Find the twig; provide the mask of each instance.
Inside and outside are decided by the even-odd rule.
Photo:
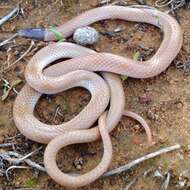
[[[129,190],[132,186],[140,177],[145,176],[143,177],[147,176],[151,171],[152,173],[152,169],[149,169],[144,172],[138,175],[130,182],[128,184],[125,188],[124,190]]]
[[[17,33],[13,35],[9,38],[5,40],[0,43],[0,47],[5,45],[9,43],[10,43],[11,40],[18,36],[18,33]]]
[[[14,139],[19,138],[23,135],[20,133],[19,133],[14,136],[10,137],[6,137],[5,140],[8,141]]]
[[[2,143],[4,144],[0,144],[0,148],[12,147],[13,145],[13,143]]]
[[[32,155],[33,155],[39,151],[39,149],[40,151],[42,147],[41,147],[36,150],[30,153],[23,157],[21,154],[11,151],[7,153],[11,156],[14,156],[18,158],[13,161],[16,161],[17,163],[18,164],[23,161],[29,165],[31,167],[39,170],[40,171],[46,172],[44,171],[46,171],[44,167],[34,162],[27,158]]]
[[[174,0],[156,0],[155,2],[155,6],[161,8],[159,7],[164,7],[172,3]]]
[[[6,170],[5,174],[8,181],[10,181],[9,174],[7,173],[11,170],[16,169],[27,169],[30,167],[22,166],[11,166]]]
[[[37,170],[45,172],[46,171],[44,167],[36,163],[29,159],[27,158],[33,155],[39,151],[39,149],[40,151],[42,147],[41,147],[36,150],[24,156],[16,152],[11,151],[7,152],[2,152],[0,153],[0,157],[1,157],[5,160],[6,160],[10,163],[16,165],[20,164],[21,162],[25,162],[27,164],[31,167],[37,169]],[[13,156],[17,158],[13,158],[10,156]]]
[[[136,177],[126,186],[124,190],[129,190],[133,184],[137,181],[138,177],[139,176]]]
[[[171,175],[168,171],[167,176],[165,180],[160,189],[161,190],[167,190],[168,188],[171,176]]]
[[[133,4],[135,5],[129,5],[128,7],[136,8],[143,9],[155,9],[155,10],[157,9],[153,6],[149,5],[144,4],[146,5]]]
[[[155,157],[160,155],[164,153],[170,152],[178,149],[181,148],[181,145],[177,144],[176,145],[164,148],[152,153],[148,154],[137,159],[132,161],[129,163],[118,168],[117,168],[105,173],[103,176],[104,177],[113,176],[111,175],[119,174],[123,172],[128,170],[144,161]]]
[[[141,5],[146,5],[146,1],[144,0],[136,0],[137,3]]]
[[[169,8],[170,9],[165,12],[167,13],[174,12],[174,10],[178,10],[177,9],[182,7],[186,5],[186,0],[156,0],[155,2],[155,6],[159,8],[165,7],[168,6]]]
[[[101,0],[100,3],[100,5],[104,5],[104,4],[108,5],[111,1],[112,0]]]
[[[31,50],[34,44],[34,42],[35,41],[31,40],[31,43],[29,47],[21,56],[22,57],[20,57],[11,64],[10,64],[6,67],[0,71],[0,74],[8,70],[8,68],[9,70],[11,66],[12,67],[14,65],[26,56]]]
[[[19,4],[16,8],[15,8],[9,13],[0,19],[0,27],[2,25],[9,20],[17,13],[19,12],[20,8]]]
[[[114,5],[123,6],[127,6],[127,2],[124,0],[117,0],[115,1],[109,5]]]
[[[188,72],[189,71],[190,63],[190,59],[186,60],[185,62],[177,61],[175,64],[176,68],[182,70],[184,72]]]
[[[60,111],[60,106],[57,106],[56,110],[55,111],[55,112],[53,119],[54,123],[58,115],[60,116],[64,116],[63,115]]]
[[[168,14],[172,12],[178,13],[174,11],[176,11],[176,10],[182,7],[186,4],[185,1],[186,0],[176,0],[172,2],[169,6],[170,8],[167,12]]]
[[[60,106],[57,106],[56,110],[55,111],[54,118],[53,116],[53,120],[54,122],[58,114]]]
[[[11,82],[11,85],[9,81],[3,78],[2,77],[3,85],[3,96],[2,94],[1,99],[2,101],[6,100],[6,99],[9,95],[9,94],[11,91],[12,89],[17,95],[18,93],[18,92],[15,88],[15,86],[19,85],[22,81],[23,80],[18,79]]]
[[[31,167],[43,172],[46,172],[46,169],[42,166],[34,162],[29,159],[25,159],[25,162]]]
[[[24,156],[22,156],[19,154],[15,152],[9,152],[9,155],[11,155],[15,156],[19,158],[18,160],[19,162],[23,161],[27,158],[33,155],[42,149],[42,146],[37,149]]]
[[[18,165],[21,161],[17,158],[13,158],[10,156],[16,156],[13,154],[12,153],[18,154],[16,153],[11,151],[9,152],[1,152],[0,155],[1,158],[7,161],[11,164]]]
[[[2,79],[3,83],[4,81],[4,86],[9,89],[11,90],[12,88],[13,90],[17,95],[18,93],[18,92],[13,86],[15,85],[10,85],[9,81],[3,78]],[[20,82],[19,81],[19,83],[20,83]]]

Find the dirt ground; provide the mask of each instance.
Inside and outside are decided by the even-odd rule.
[[[189,87],[190,77],[188,69],[179,70],[175,64],[178,61],[184,62],[189,59],[190,47],[190,10],[186,9],[181,9],[177,11],[179,20],[184,33],[184,41],[183,46],[179,54],[167,70],[159,76],[150,79],[142,80],[130,78],[123,82],[126,98],[126,109],[134,111],[144,117],[150,126],[153,133],[155,145],[148,148],[146,145],[146,136],[140,125],[132,119],[122,117],[121,121],[111,135],[114,150],[112,163],[109,169],[115,168],[148,153],[158,150],[161,148],[178,143],[182,145],[181,149],[147,161],[137,166],[128,172],[116,176],[100,179],[89,185],[78,189],[91,190],[121,190],[137,176],[146,171],[151,170],[155,171],[159,168],[163,173],[170,172],[172,177],[171,178],[168,190],[173,190],[178,189],[179,180],[187,183],[182,189],[190,189],[190,153],[190,91]],[[0,29],[0,41],[2,41],[15,33],[19,29],[31,27],[46,27],[60,25],[68,20],[84,11],[95,7],[100,6],[97,0],[81,0],[63,1],[59,0],[55,1],[51,0],[44,1],[32,0],[27,1],[13,0],[0,0],[0,16],[3,16],[19,3],[23,9],[23,15],[20,15],[6,23]],[[147,59],[154,54],[161,42],[162,38],[161,32],[156,28],[150,25],[133,23],[121,21],[106,21],[92,25],[101,33],[98,43],[90,47],[101,52],[111,52],[119,55],[132,57],[135,52],[139,51],[143,59]],[[57,124],[70,120],[72,118],[83,109],[90,99],[89,93],[85,90],[77,88],[55,95],[42,97],[36,107],[35,115],[46,123]],[[75,145],[64,148],[59,154],[57,162],[60,168],[66,172],[74,172],[80,170],[81,173],[88,171],[96,166],[100,160],[103,150],[101,142],[99,141],[87,144]],[[0,139],[1,143],[8,142],[14,142],[16,151],[25,155],[42,145],[31,141],[20,135],[14,123],[12,113],[13,104],[17,94],[12,90],[5,101],[0,101]],[[59,186],[49,176],[42,172],[38,172],[31,169],[16,169],[10,172],[10,181],[7,181],[5,176],[0,177],[0,189],[16,189],[25,188],[50,190],[71,189]],[[22,55],[30,45],[31,39],[15,38],[16,42],[2,47],[0,47],[0,69],[9,62],[11,63]],[[25,82],[23,73],[26,65],[35,52],[47,45],[47,43],[35,41],[35,45],[30,53],[1,76],[0,77],[12,82],[20,78],[23,82],[15,87],[18,92],[20,91]],[[140,177],[134,185],[129,189],[134,190],[158,190],[163,182],[151,173],[145,177]],[[38,163],[43,163],[43,155],[44,148],[37,154],[30,158]],[[3,95],[3,82],[1,79],[0,84],[0,95]],[[82,161],[81,166],[76,168],[74,163]],[[112,32],[117,28],[121,28],[122,32],[117,33]],[[56,108],[59,107],[60,113],[55,117]],[[136,1],[130,0],[127,4],[136,4]],[[5,151],[12,150],[10,147],[1,150]],[[148,4],[154,5],[153,1],[147,1]],[[15,137],[10,140],[7,137]],[[70,37],[69,41],[73,41]]]

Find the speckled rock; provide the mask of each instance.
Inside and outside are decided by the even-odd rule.
[[[76,31],[74,33],[73,38],[76,43],[82,45],[91,45],[97,42],[99,37],[99,34],[96,29],[95,29],[91,27],[85,26],[87,27],[83,27],[76,29]]]

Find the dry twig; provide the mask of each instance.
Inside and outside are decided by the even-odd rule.
[[[128,170],[144,161],[155,157],[160,155],[164,153],[170,152],[178,149],[181,148],[181,145],[177,144],[175,145],[161,149],[155,152],[148,154],[137,159],[132,161],[129,163],[118,168],[117,168],[105,173],[103,176],[104,177],[106,177],[122,173],[122,172],[126,172]]]
[[[20,10],[20,6],[19,5],[15,8],[9,13],[0,19],[0,27],[2,25],[9,20],[16,14],[18,14],[19,10]]]
[[[10,69],[10,67],[11,67],[17,63],[27,55],[31,50],[34,45],[34,41],[32,40],[31,39],[31,43],[29,47],[21,56],[22,57],[20,57],[12,63],[10,64],[6,67],[1,70],[0,73],[1,74],[6,71]]]
[[[46,172],[45,168],[44,167],[29,159],[27,158],[33,155],[43,148],[41,147],[32,152],[24,156],[16,152],[12,151],[5,152],[5,151],[0,152],[0,158],[1,156],[2,160],[5,160],[9,162],[9,164],[11,164],[13,165],[9,167],[5,170],[2,170],[2,173],[0,170],[0,174],[5,174],[8,181],[9,179],[9,177],[8,172],[13,169],[18,168],[32,168],[36,169],[40,171]],[[25,166],[19,166],[17,165],[21,163],[24,162],[28,165],[27,167]],[[28,167],[29,165],[31,167]]]
[[[18,34],[17,32],[16,34],[12,35],[12,36],[5,40],[0,43],[0,47],[5,45],[12,42],[10,41],[12,40],[19,35]]]
[[[22,166],[11,166],[6,170],[5,174],[8,181],[10,181],[10,178],[8,173],[10,170],[17,169],[27,169],[30,167]]]

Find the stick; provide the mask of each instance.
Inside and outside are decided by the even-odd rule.
[[[33,155],[39,151],[43,147],[39,147],[39,148],[32,152],[24,156],[16,152],[11,151],[7,152],[0,152],[0,157],[1,157],[5,160],[6,160],[11,164],[17,165],[21,163],[21,162],[25,162],[27,164],[31,167],[36,169],[40,171],[46,172],[46,171],[44,167],[29,159],[27,158]],[[17,158],[13,158],[10,156],[13,156]]]
[[[29,167],[23,166],[11,166],[6,170],[5,174],[8,181],[10,181],[9,174],[7,173],[11,170],[16,169],[29,169]]]
[[[19,5],[15,8],[9,13],[0,19],[0,27],[2,25],[13,17],[14,14],[15,16],[16,12],[17,14],[20,9]]]
[[[16,158],[11,158],[5,155],[0,155],[4,158],[2,159],[5,159],[11,163],[16,164],[16,165],[22,163],[20,162],[25,162],[27,164],[31,167],[43,172],[46,172],[45,168],[42,166],[31,160],[27,158],[23,160],[19,160],[23,158],[23,156],[15,152],[9,152],[7,153],[13,156],[18,157]]]
[[[18,164],[23,161],[29,165],[31,167],[35,168],[40,171],[46,172],[45,168],[42,166],[27,158],[34,154],[38,152],[40,150],[41,150],[42,147],[41,147],[36,150],[30,153],[25,156],[22,156],[21,154],[14,152],[11,151],[7,153],[9,154],[9,155],[17,157],[18,158],[13,160]]]
[[[136,0],[137,3],[141,5],[146,5],[146,1],[144,0]]]
[[[20,57],[12,63],[6,67],[1,70],[0,73],[0,74],[8,70],[8,68],[9,70],[11,66],[12,67],[14,65],[26,56],[31,50],[34,44],[34,42],[35,41],[31,40],[31,43],[29,47],[21,56],[22,57]]]
[[[171,176],[171,175],[168,171],[167,176],[165,180],[160,189],[161,190],[167,190],[168,188]]]
[[[164,148],[152,153],[148,154],[137,159],[130,162],[129,163],[118,168],[117,168],[105,173],[103,176],[104,177],[113,176],[111,175],[119,174],[123,172],[128,170],[144,161],[155,157],[160,155],[164,153],[170,152],[181,148],[181,145],[177,144],[176,145]]]
[[[0,43],[0,47],[5,45],[12,42],[10,41],[12,40],[19,35],[17,34],[19,33],[16,33],[9,38],[5,40]]]
[[[138,177],[135,178],[126,186],[124,190],[129,190],[136,181],[137,181]]]
[[[0,144],[0,148],[12,147],[13,145],[13,143],[2,143],[4,144]]]
[[[19,158],[19,161],[22,161],[33,155],[42,149],[42,146],[37,149],[29,153],[30,153],[20,158]],[[20,156],[19,157],[20,157]]]

